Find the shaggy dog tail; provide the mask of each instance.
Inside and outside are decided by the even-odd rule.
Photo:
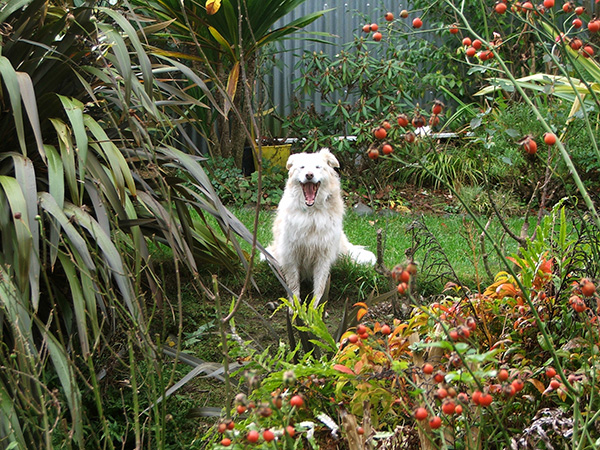
[[[340,254],[347,256],[355,262],[359,264],[371,265],[375,265],[377,261],[375,254],[361,246],[351,244],[345,234],[343,233],[341,238],[340,247]]]

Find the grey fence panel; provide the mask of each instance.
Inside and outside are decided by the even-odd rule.
[[[283,41],[277,49],[276,66],[269,70],[263,78],[269,104],[275,108],[277,117],[286,117],[291,111],[291,100],[294,87],[292,82],[300,77],[300,72],[295,67],[304,51],[322,51],[334,57],[341,49],[342,44],[353,41],[355,35],[360,33],[363,25],[367,23],[363,17],[383,25],[385,12],[390,11],[397,17],[402,9],[408,9],[407,2],[390,0],[370,1],[353,0],[341,1],[329,1],[307,0],[279,22],[276,26],[280,26],[307,14],[332,8],[334,9],[304,29],[308,32],[320,32],[333,34],[330,38],[312,36],[301,31],[295,34],[293,38]],[[265,117],[265,127],[272,136],[282,136],[281,121],[269,117]],[[302,99],[314,104],[317,110],[321,111],[321,99],[317,96]],[[311,41],[311,37],[329,41],[331,45]]]

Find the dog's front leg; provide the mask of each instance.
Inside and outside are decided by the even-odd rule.
[[[294,265],[284,265],[282,269],[284,276],[286,282],[293,295],[297,297],[300,301],[300,273],[298,268]]]
[[[315,306],[317,306],[322,299],[324,293],[327,287],[331,265],[331,263],[326,262],[322,262],[315,267],[313,279],[313,296],[316,297]]]

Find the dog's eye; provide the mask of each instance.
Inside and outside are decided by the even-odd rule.
[[[316,169],[320,169],[322,167],[318,165],[317,164]]]
[[[300,169],[304,169],[305,167],[306,166],[301,166]]]

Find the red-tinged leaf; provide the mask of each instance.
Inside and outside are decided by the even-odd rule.
[[[360,306],[363,308],[368,309],[368,305],[367,307],[366,303],[362,302],[358,302],[354,304],[353,303],[353,307]]]
[[[221,0],[207,0],[206,3],[206,11],[208,15],[214,15],[220,8],[221,4]]]
[[[360,321],[367,313],[368,312],[367,309],[361,308],[357,313],[357,320]]]
[[[544,273],[549,274],[553,273],[552,272],[553,257],[548,260],[546,260],[541,263],[540,266],[539,270]]]
[[[238,81],[239,81],[240,67],[239,60],[233,66],[229,74],[228,79],[226,90],[227,94],[224,110],[226,116],[227,116],[233,104],[237,89]]]
[[[531,377],[528,381],[533,384],[540,393],[544,393],[545,389],[546,391],[546,387],[543,383],[536,379],[532,378]]]
[[[355,375],[355,373],[349,368],[341,364],[335,364],[334,366],[333,364],[333,369],[337,370],[337,371],[351,375]]]
[[[520,264],[515,258],[511,257],[508,257],[507,255],[506,259],[512,262],[519,267],[522,268]]]

